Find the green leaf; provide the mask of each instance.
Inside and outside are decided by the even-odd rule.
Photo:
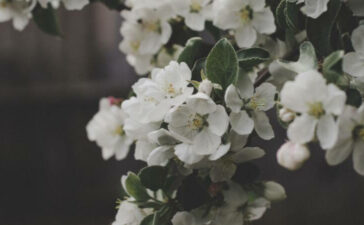
[[[58,20],[55,14],[55,10],[53,8],[49,3],[47,9],[42,8],[38,3],[32,13],[33,15],[34,21],[41,30],[48,34],[56,36],[61,36],[61,31],[59,25]]]
[[[344,51],[336,51],[334,52],[324,59],[323,68],[323,70],[330,70],[341,61],[344,55]]]
[[[334,52],[324,59],[323,68],[322,70],[324,75],[326,79],[329,83],[336,83],[343,74],[341,63],[344,55],[344,51],[337,51],[335,52]]]
[[[248,49],[244,49],[237,52],[239,66],[246,71],[248,71],[252,69],[254,67],[260,64],[269,60],[270,58],[270,54],[266,50],[259,48],[252,48]]]
[[[294,33],[298,33],[300,31],[304,29],[304,23],[303,18],[304,18],[300,10],[300,6],[295,3],[297,2],[292,2],[286,1],[286,6],[284,10],[285,19],[287,27]]]
[[[281,1],[277,7],[276,10],[276,21],[279,27],[283,29],[285,29],[287,25],[286,22],[286,17],[284,12],[286,8],[286,0],[281,0]]]
[[[158,166],[152,166],[144,168],[139,172],[139,174],[138,175],[143,186],[153,191],[157,191],[157,190],[162,188],[164,185],[167,178],[167,171],[164,167]]]
[[[132,173],[129,173],[128,176],[125,181],[125,187],[128,194],[136,199],[136,201],[141,201],[139,202],[147,201],[150,197],[147,193],[146,189],[145,188],[142,184],[139,178],[136,174]]]
[[[185,62],[191,69],[194,65],[196,60],[205,57],[210,49],[210,46],[203,41],[200,37],[195,37],[188,40],[184,49],[181,53],[178,59],[178,62]]]
[[[310,42],[303,42],[300,47],[300,54],[299,58],[297,62],[293,62],[284,60],[278,60],[278,63],[285,68],[289,70],[294,72],[299,73],[305,72],[314,69],[318,69],[318,64],[316,55],[315,50],[313,46]]]
[[[209,54],[206,60],[205,70],[207,75],[208,79],[214,83],[220,84],[225,90],[230,84],[236,81],[238,74],[239,67],[238,64],[238,60],[237,55],[233,47],[228,40],[225,38],[217,42]]]
[[[156,222],[158,222],[157,215],[157,213],[156,213],[149,215],[144,218],[141,222],[140,225],[160,225]]]
[[[332,42],[332,36],[333,30],[335,26],[337,18],[339,14],[342,4],[340,0],[331,0],[328,4],[328,10],[317,19],[308,18],[306,23],[306,27],[308,39],[312,42],[316,49],[318,54],[322,56],[326,56],[333,52],[334,50]]]
[[[360,93],[357,89],[351,88],[347,90],[346,89],[347,98],[347,102],[345,102],[349,105],[355,106],[356,107],[360,107],[362,103],[362,97]]]

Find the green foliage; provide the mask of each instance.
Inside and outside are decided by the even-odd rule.
[[[244,49],[237,52],[238,59],[239,65],[243,70],[248,71],[252,69],[254,67],[269,60],[270,60],[270,53],[265,50],[261,48],[251,48],[247,49]]]
[[[229,41],[225,38],[217,42],[210,52],[206,60],[205,69],[208,79],[215,83],[219,84],[225,89],[232,83],[233,83],[237,80],[238,72],[239,68],[237,55],[233,47]]]
[[[342,51],[335,51],[327,57],[324,60],[322,68],[322,71],[326,79],[329,83],[336,83],[343,74],[342,67],[342,59],[344,55],[344,52]]]
[[[167,172],[166,168],[159,166],[152,166],[144,168],[143,168],[139,173],[138,175],[143,186],[153,191],[157,191],[158,189],[162,189],[166,181],[167,176]]]
[[[333,46],[333,36],[334,30],[336,23],[342,4],[340,0],[331,0],[328,4],[328,8],[327,12],[323,13],[320,17],[316,19],[308,18],[307,20],[306,27],[308,39],[312,42],[317,52],[321,56],[327,56],[335,50]]]
[[[300,10],[301,6],[296,4],[296,2],[291,2],[288,0],[281,0],[281,1],[278,5],[275,11],[276,21],[279,27],[280,28],[284,30],[288,30],[293,33],[297,33],[302,30],[304,29],[304,17]]]
[[[135,174],[133,173],[129,173],[128,176],[125,181],[125,187],[128,194],[136,199],[136,201],[146,201],[151,198],[150,197],[147,192],[145,188],[142,184],[139,177]]]
[[[41,30],[46,33],[52,35],[57,36],[61,36],[61,31],[60,29],[58,20],[56,16],[55,11],[52,6],[49,3],[47,9],[42,8],[38,3],[37,5],[33,12],[34,21]]]
[[[181,53],[178,59],[178,62],[184,62],[191,68],[192,68],[197,60],[206,56],[211,48],[211,46],[206,43],[199,37],[193,37],[187,41],[186,45],[184,49]]]

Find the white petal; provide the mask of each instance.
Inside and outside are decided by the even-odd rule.
[[[247,48],[253,46],[257,39],[257,35],[256,30],[250,25],[252,24],[245,24],[245,25],[237,29],[235,33],[235,39],[239,47],[243,48],[243,47]]]
[[[134,157],[136,160],[147,161],[149,155],[153,150],[156,146],[147,141],[141,140],[140,140],[136,142],[135,149]]]
[[[207,155],[214,154],[218,149],[221,143],[221,137],[216,135],[211,132],[206,128],[205,128],[199,133],[198,133],[194,140],[194,142],[191,148],[194,153],[200,155]]]
[[[246,147],[241,150],[235,153],[231,156],[231,158],[234,162],[239,164],[263,157],[265,155],[265,151],[262,149],[258,147]]]
[[[158,129],[160,130],[153,131],[148,134],[148,138],[151,143],[154,143],[160,145],[172,145],[177,143],[177,140],[173,137],[171,133],[165,129]]]
[[[195,154],[191,149],[192,146],[188,144],[180,144],[176,146],[175,147],[175,155],[183,162],[190,165],[198,162],[203,159],[203,156]]]
[[[358,28],[353,31],[352,36],[352,43],[355,50],[357,52],[361,55],[361,58],[364,58],[364,26],[362,25],[361,24]]]
[[[317,136],[320,142],[321,147],[324,149],[328,149],[333,147],[337,140],[338,136],[338,127],[332,115],[325,115],[319,119],[317,130]]]
[[[254,27],[259,33],[264,34],[271,34],[275,32],[276,30],[276,26],[274,20],[275,22],[274,16],[270,8],[266,7],[268,8],[264,8],[262,11],[256,12],[254,13],[252,23]]]
[[[190,13],[189,15],[185,17],[185,22],[187,26],[193,30],[198,31],[200,31],[204,30],[205,24],[205,19],[203,15],[196,13]]]
[[[225,93],[225,100],[226,106],[232,110],[232,111],[236,113],[240,111],[243,105],[243,102],[239,96],[237,90],[235,86],[231,84],[232,85],[229,85]]]
[[[11,19],[12,18],[12,14],[10,9],[7,7],[0,7],[0,22],[5,22]]]
[[[304,144],[309,142],[313,140],[315,132],[315,129],[318,122],[318,120],[306,114],[303,114],[295,119],[289,126],[288,129],[287,134],[290,140],[296,143],[300,144]]]
[[[194,215],[188,212],[179,212],[173,217],[172,222],[172,224],[175,225],[195,225],[196,223]]]
[[[249,0],[249,3],[248,3],[251,8],[255,11],[259,11],[264,9],[265,4],[265,0]]]
[[[201,93],[197,93],[197,94],[190,96],[187,100],[187,105],[191,110],[192,111],[196,112],[201,115],[205,115],[214,112],[216,109],[216,105],[212,99],[210,97],[205,94]]]
[[[238,113],[231,113],[230,116],[230,122],[232,126],[232,129],[237,133],[241,135],[245,135],[249,134],[253,131],[254,127],[254,122],[249,116],[246,111],[242,111]]]
[[[173,159],[174,154],[173,149],[169,146],[162,146],[153,150],[149,155],[147,159],[148,164],[149,166],[156,165],[165,166],[172,157]]]
[[[364,141],[362,141],[360,140],[355,143],[353,155],[354,168],[356,172],[357,172],[361,175],[364,176]]]
[[[346,101],[346,95],[344,91],[340,90],[337,86],[333,84],[329,84],[328,87],[328,97],[324,104],[325,112],[327,113],[331,113],[337,115],[341,114],[343,112]]]
[[[247,77],[247,74],[240,73],[236,85],[237,90],[241,98],[246,99],[247,99],[251,98],[254,94],[254,85],[252,81],[248,75]]]
[[[258,104],[259,104],[258,109],[264,111],[266,111],[274,107],[275,103],[274,98],[275,100],[276,89],[277,88],[273,85],[269,83],[262,83],[256,90],[255,97]]]
[[[346,159],[348,158],[351,153],[353,149],[353,145],[354,143],[352,139],[351,138],[341,139],[339,137],[339,140],[333,148],[328,150],[326,153],[325,157],[328,164],[333,166],[341,163]]]
[[[231,145],[232,144],[228,143],[224,145],[220,145],[220,146],[217,151],[213,154],[209,156],[209,160],[214,161],[218,160],[219,159],[225,155],[227,154],[230,149]]]
[[[359,54],[355,52],[351,52],[344,56],[343,61],[343,70],[350,75],[356,77],[364,77],[364,58],[362,58]]]
[[[235,152],[242,150],[245,145],[247,144],[248,138],[250,136],[246,135],[240,135],[235,132],[232,130],[229,134],[229,140],[231,144],[231,150]]]
[[[64,4],[66,9],[71,10],[81,10],[85,5],[89,4],[89,0],[62,0]]]
[[[269,119],[265,113],[266,112],[257,111],[252,113],[253,117],[255,130],[260,137],[265,140],[269,140],[273,138],[274,138],[274,132],[269,120]]]
[[[121,136],[123,137],[120,137],[118,142],[116,144],[114,148],[115,148],[115,158],[118,160],[122,160],[126,158],[129,152],[130,146],[132,142],[133,141],[129,138],[125,136]]]
[[[323,13],[327,11],[327,2],[328,4],[329,0],[305,0],[305,6],[304,6],[300,9],[308,16],[313,18],[317,18]]]
[[[208,125],[209,123],[208,127],[211,132],[219,136],[222,136],[226,131],[228,127],[229,123],[229,118],[226,112],[224,107],[220,105],[218,105],[216,111],[210,114],[209,115],[207,119]]]

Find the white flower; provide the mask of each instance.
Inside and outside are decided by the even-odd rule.
[[[212,224],[217,225],[223,224],[236,225],[240,225],[245,224],[245,221],[251,221],[256,220],[262,217],[265,212],[270,206],[270,202],[263,197],[259,197],[251,201],[247,192],[238,184],[233,182],[229,182],[229,189],[223,191],[223,194],[225,203],[222,207],[218,208],[216,212],[215,217]]]
[[[151,55],[156,54],[163,45],[167,43],[172,33],[172,29],[168,21],[169,17],[166,13],[162,11],[164,9],[157,9],[142,8],[129,11],[123,11],[122,15],[126,21],[123,24],[121,31],[122,36],[127,40],[135,41],[130,43],[132,49],[137,51],[141,55]],[[133,29],[129,28],[133,26]]]
[[[157,146],[149,155],[147,161],[149,166],[153,165],[157,165],[166,166],[169,160],[174,157],[174,147],[178,142],[179,141],[175,139],[170,132],[165,129],[161,129],[156,131],[148,133],[148,135],[149,141],[152,143],[157,145]]]
[[[317,18],[323,13],[327,11],[327,5],[330,0],[298,0],[297,4],[305,2],[305,4],[301,9],[302,12],[306,15],[310,17],[315,19]]]
[[[322,148],[325,149],[331,148],[336,142],[338,135],[338,128],[333,115],[340,115],[344,107],[346,100],[346,94],[333,84],[327,85],[323,75],[316,71],[310,71],[298,75],[294,81],[290,81],[285,84],[281,92],[281,102],[284,107],[290,110],[302,114],[296,117],[294,121],[288,126],[288,136],[291,141],[300,144],[304,144],[313,140],[316,134]]]
[[[172,61],[168,66],[163,69],[154,69],[152,72],[151,79],[147,78],[143,78],[133,85],[133,90],[137,96],[123,102],[122,107],[129,116],[134,120],[144,124],[146,123],[162,121],[169,110],[172,106],[180,105],[185,101],[187,97],[191,95],[193,91],[193,87],[188,87],[188,82],[191,78],[191,71],[185,63],[179,63]]]
[[[224,107],[220,105],[216,105],[210,97],[202,93],[198,93],[186,99],[186,104],[173,108],[167,115],[165,120],[168,124],[169,131],[179,140],[184,143],[178,144],[175,148],[175,153],[179,159],[187,164],[192,164],[196,163],[206,156],[216,153],[221,143],[221,138],[228,128],[228,116]]]
[[[225,100],[227,107],[231,109],[230,122],[234,131],[241,135],[246,135],[251,133],[254,129],[260,137],[266,140],[272,139],[274,137],[274,133],[267,116],[264,111],[271,109],[275,103],[274,99],[276,91],[276,88],[272,85],[268,83],[264,83],[257,88],[254,94],[254,88],[252,83],[247,76],[241,76],[236,86],[230,85],[227,89],[225,95]]]
[[[235,38],[237,43],[239,47],[250,47],[256,42],[257,38],[257,32],[261,34],[271,34],[276,31],[276,27],[274,21],[274,16],[272,12],[269,7],[265,7],[265,0],[215,0],[213,3],[213,8],[214,14],[213,21],[214,25],[221,29],[228,30],[235,30]]]
[[[88,124],[86,128],[88,137],[92,141],[96,141],[97,145],[102,148],[102,157],[106,160],[115,155],[116,159],[120,160],[125,158],[129,152],[129,148],[133,140],[125,134],[124,124],[126,117],[125,113],[118,106],[109,104],[109,99],[104,98],[100,102],[100,109],[99,111]]]
[[[194,215],[188,212],[179,212],[173,217],[172,222],[172,224],[175,225],[196,225],[198,224]]]
[[[178,45],[174,45],[170,48],[165,47],[161,49],[157,56],[157,59],[155,64],[157,68],[162,68],[166,66],[172,61],[176,61],[183,50],[184,49],[182,46]]]
[[[287,169],[292,170],[296,170],[300,168],[301,168],[304,163],[304,162],[308,160],[310,156],[310,152],[306,146],[299,144],[297,144],[292,142],[288,142],[283,145],[280,148],[277,153],[277,160],[279,164]]]
[[[173,2],[173,6],[178,15],[182,16],[184,18],[185,22],[186,25],[193,30],[197,31],[201,31],[204,30],[205,26],[205,22],[208,16],[209,11],[211,11],[211,8],[207,6],[209,6],[210,0],[174,0]]]
[[[351,52],[344,56],[343,63],[343,71],[355,77],[362,78],[364,77],[364,25],[361,25],[353,31],[351,38],[352,42],[355,52]]]
[[[131,203],[127,201],[123,201],[120,205],[116,216],[116,220],[114,221],[112,225],[139,225],[143,219],[147,216],[148,216],[148,210],[143,210],[139,208],[136,204]]]
[[[59,2],[62,2],[67,10],[80,10],[84,8],[88,3],[89,5],[89,0],[38,0],[42,7],[46,8],[48,3],[51,3],[53,7],[57,8],[59,6]]]
[[[287,196],[284,187],[278,183],[272,181],[268,181],[263,183],[264,187],[264,197],[270,201],[274,202],[275,201],[279,201],[284,200]]]
[[[329,149],[326,153],[326,159],[329,165],[337,165],[343,162],[353,151],[353,157],[354,167],[355,171],[364,176],[364,104],[359,109],[349,106],[346,107],[344,111],[339,118],[339,129],[340,135],[337,142],[333,148]]]
[[[27,25],[32,17],[31,11],[33,10],[36,4],[36,0],[15,0],[11,1],[5,0],[0,0],[0,22],[5,22],[11,20],[12,20],[14,28],[20,31],[24,29]]]
[[[210,169],[209,175],[211,179],[214,183],[226,181],[230,180],[236,172],[237,167],[236,165],[263,157],[265,154],[264,150],[258,147],[246,147],[248,136],[237,135],[233,130],[229,135],[229,143],[224,145],[220,146],[217,152],[208,158],[212,161],[207,165]],[[232,154],[227,154],[230,150]]]

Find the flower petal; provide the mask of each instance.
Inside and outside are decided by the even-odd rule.
[[[211,132],[206,128],[205,128],[199,133],[198,133],[194,140],[194,142],[191,148],[191,149],[195,154],[202,155],[207,155],[214,154],[218,149],[221,143],[221,137]]]
[[[262,149],[258,147],[246,147],[241,150],[241,151],[234,153],[231,157],[231,158],[234,162],[239,164],[263,157],[265,155],[265,151]]]
[[[266,112],[259,111],[257,111],[252,114],[253,116],[254,123],[255,127],[255,130],[260,137],[265,140],[269,140],[273,138],[274,138],[274,132],[269,120],[269,119],[265,113]]]
[[[191,145],[182,143],[183,144],[176,145],[175,148],[175,155],[183,162],[190,165],[199,162],[201,159],[202,161],[203,156],[195,154],[192,150]]]
[[[229,85],[225,93],[225,100],[226,106],[232,110],[232,111],[236,113],[240,111],[243,105],[243,101],[240,98],[238,94],[237,90],[235,86],[231,84],[232,85]]]
[[[274,16],[270,8],[268,7],[267,7],[262,10],[263,11],[255,12],[253,18],[252,23],[254,27],[259,33],[264,34],[271,34],[275,32],[276,30],[276,26],[274,20],[275,22]]]
[[[333,147],[337,140],[338,136],[338,128],[337,124],[334,119],[333,116],[329,115],[324,115],[326,116],[321,117],[318,122],[317,132],[317,136],[320,142],[321,147],[324,149],[328,149]]]
[[[226,131],[228,127],[229,123],[229,118],[226,112],[224,107],[220,105],[218,105],[216,111],[208,115],[207,121],[209,125],[208,127],[211,132],[219,136],[222,136]]]
[[[237,133],[241,135],[245,135],[249,134],[253,131],[254,127],[254,122],[249,116],[246,111],[242,111],[238,113],[233,113],[233,111],[230,115],[230,122],[232,126],[232,129]]]
[[[242,26],[236,30],[235,37],[235,39],[239,47],[243,48],[244,47],[248,48],[249,47],[253,46],[257,39],[257,33],[256,31],[251,24],[244,24],[246,25]]]
[[[313,140],[315,132],[315,129],[318,122],[318,120],[313,117],[306,114],[303,114],[295,119],[289,126],[288,129],[287,134],[290,140],[296,143],[300,144],[304,144],[309,142]]]
[[[344,56],[343,61],[343,71],[355,77],[364,77],[364,69],[363,71],[364,65],[364,59],[360,57],[360,55],[359,54],[355,52],[351,52]]]

